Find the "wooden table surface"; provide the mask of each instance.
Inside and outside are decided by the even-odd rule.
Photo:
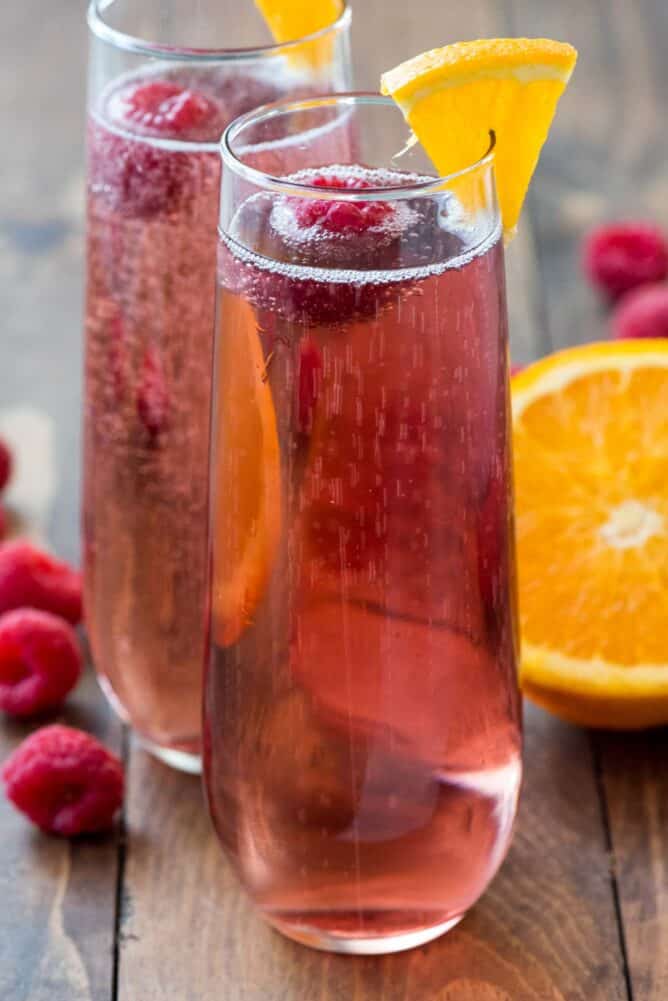
[[[254,916],[230,876],[204,813],[198,781],[162,767],[126,738],[88,675],[61,718],[92,730],[124,755],[129,789],[122,828],[115,836],[70,843],[40,836],[2,799],[0,809],[0,1001],[424,1001],[667,1001],[668,985],[668,730],[628,736],[586,733],[527,706],[526,779],[514,846],[492,888],[456,930],[429,947],[389,958],[352,959],[318,954],[280,939]],[[659,0],[356,0],[354,33],[358,83],[373,86],[381,69],[430,46],[458,38],[510,34],[545,35],[568,39],[580,49],[580,63],[543,156],[517,239],[508,252],[513,358],[521,363],[561,345],[593,339],[604,330],[604,319],[578,273],[579,236],[593,223],[610,216],[644,215],[668,223],[668,133],[664,125],[668,89],[668,2]],[[2,130],[0,205],[0,429],[27,435],[45,468],[40,497],[13,497],[18,506],[30,502],[58,552],[77,560],[82,261],[83,118],[86,41],[83,0],[23,0],[3,4],[0,34],[0,119]],[[0,721],[0,761],[29,731],[29,727]],[[48,497],[49,436],[53,438],[54,497]]]

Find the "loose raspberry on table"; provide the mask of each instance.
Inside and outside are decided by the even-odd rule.
[[[644,284],[663,280],[668,274],[668,242],[659,228],[642,222],[629,222],[602,225],[593,230],[586,238],[583,249],[583,268],[590,281],[610,298],[615,299],[634,288]]]
[[[124,787],[123,769],[120,759],[88,733],[57,724],[38,729],[20,745],[3,765],[2,774],[8,799],[35,824],[45,832],[66,837],[109,830],[122,803]]]
[[[658,283],[640,288],[628,294],[617,306],[612,317],[612,335],[619,339],[642,338],[668,338],[668,283]]]
[[[5,488],[11,477],[13,461],[11,451],[6,443],[0,438],[0,491]]]
[[[304,228],[318,226],[332,233],[362,233],[381,224],[392,212],[392,207],[386,202],[364,202],[358,203],[305,198],[295,201],[295,216],[300,226]],[[369,189],[372,185],[366,179],[354,176],[343,177],[321,174],[309,179],[309,183],[318,187],[351,191]]]
[[[76,634],[71,626],[62,619],[49,613],[31,609],[17,609],[0,616],[0,708],[10,716],[27,717],[58,707],[78,681],[82,670],[83,658]]]
[[[66,563],[62,562],[22,538],[0,545],[0,613],[23,607],[50,612],[75,625],[82,619],[82,597],[81,574]]]

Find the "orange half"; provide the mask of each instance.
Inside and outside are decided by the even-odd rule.
[[[592,344],[563,351],[528,367],[512,380],[519,588],[522,643],[521,681],[525,692],[538,703],[573,722],[594,727],[627,729],[668,723],[668,368],[668,339]]]

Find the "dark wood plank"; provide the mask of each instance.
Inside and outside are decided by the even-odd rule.
[[[561,35],[580,49],[580,59],[569,93],[562,103],[533,187],[531,205],[540,251],[540,273],[549,338],[554,347],[606,337],[608,316],[579,276],[578,251],[582,236],[592,224],[609,219],[641,217],[668,224],[668,138],[663,127],[665,96],[668,91],[668,65],[665,58],[665,41],[668,31],[668,6],[660,0],[614,0],[610,3],[584,4],[571,0],[552,5],[537,5],[529,0],[510,0],[516,32]],[[665,869],[668,847],[665,819],[666,780],[662,772],[662,755],[665,762],[665,733],[643,736],[591,737],[602,772],[614,869],[632,994],[635,1001],[661,1001],[668,996],[668,877]]]
[[[81,233],[83,82],[85,78],[85,29],[83,0],[62,0],[46,7],[37,0],[26,0],[3,8],[3,27],[0,36],[0,121],[5,138],[0,193],[0,314],[3,318],[0,352],[0,427],[18,434],[19,479],[8,497],[16,527],[45,537],[63,557],[78,560],[78,508],[82,244]],[[0,839],[3,857],[0,878],[0,998],[17,1001],[111,1001],[117,848],[116,836],[69,843],[40,835],[0,796]],[[120,727],[112,721],[90,673],[58,719],[83,727],[118,747]],[[32,727],[0,721],[0,762],[4,759]],[[47,485],[53,473],[53,499]]]
[[[237,1001],[414,1001],[624,1001],[626,993],[601,809],[587,736],[531,709],[527,721],[526,783],[516,838],[508,859],[488,894],[456,930],[426,948],[394,957],[351,959],[312,952],[280,938],[253,913],[223,860],[202,808],[197,782],[169,772],[137,748],[131,751],[127,857],[119,968],[119,1001],[150,1000],[171,996],[187,1001],[230,996]],[[455,38],[505,33],[507,26],[493,0],[472,0],[444,8],[440,0],[421,0],[419,18],[410,7],[367,2],[355,11],[355,44],[359,85],[375,87],[381,70],[415,52]],[[515,359],[525,361],[547,348],[536,285],[536,258],[531,221],[525,217],[520,236],[508,254]],[[382,46],[375,38],[382,23]]]
[[[0,836],[4,858],[0,873],[0,998],[16,1001],[111,1001],[118,839],[116,834],[70,842],[41,835],[0,796]],[[120,730],[103,703],[97,685],[90,672],[68,701],[67,710],[50,720],[88,729],[114,748],[119,746]],[[29,725],[5,722],[0,724],[0,762],[32,730]]]
[[[604,771],[603,776],[608,799],[611,836],[624,921],[625,937],[635,1001],[661,1001],[668,996],[668,769],[668,730],[663,729],[641,734],[600,735],[596,740]]]

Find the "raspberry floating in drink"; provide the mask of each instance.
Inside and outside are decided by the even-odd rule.
[[[155,346],[150,346],[144,354],[139,375],[139,386],[137,392],[137,410],[140,421],[152,440],[167,428],[169,412],[169,397],[164,369],[159,353]]]
[[[194,90],[184,88],[173,81],[158,79],[132,85],[118,94],[112,106],[121,123],[132,123],[135,129],[149,135],[166,136],[184,141],[206,141],[222,131],[223,119],[215,102],[204,94]]]
[[[295,199],[294,210],[298,225],[302,228],[316,227],[335,234],[354,233],[359,234],[371,229],[378,229],[386,218],[392,214],[393,208],[386,202],[356,202]],[[347,171],[319,173],[307,179],[309,184],[331,190],[354,191],[363,191],[372,188],[371,178],[358,175],[348,169]]]

